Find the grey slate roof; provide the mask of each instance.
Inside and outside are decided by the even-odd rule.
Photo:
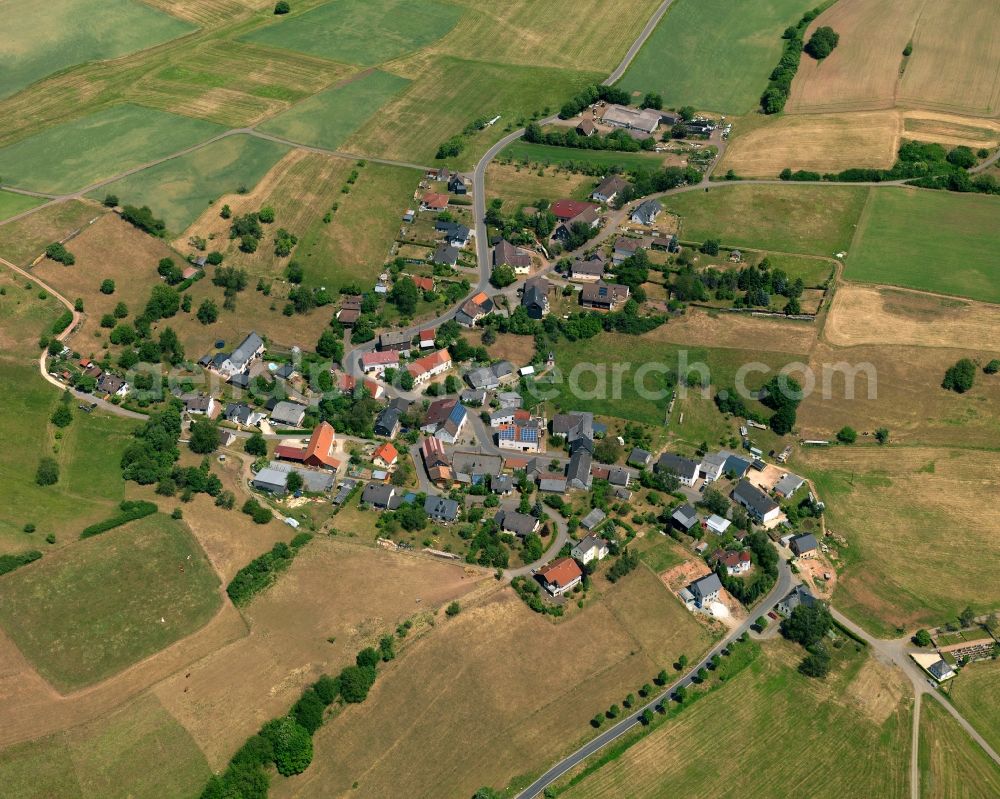
[[[767,495],[747,480],[743,478],[733,490],[733,497],[760,518],[779,507],[777,503]]]
[[[538,523],[538,519],[533,516],[515,511],[501,511],[497,513],[495,518],[503,531],[510,532],[522,537],[527,535],[533,531]]]
[[[594,508],[580,520],[580,526],[587,530],[592,530],[604,521],[607,515],[599,508]]]
[[[692,474],[696,474],[699,466],[696,462],[672,453],[663,453],[656,463],[655,470],[659,472],[666,471],[671,471],[678,475],[686,478],[690,478]]]
[[[774,487],[775,491],[783,496],[788,497],[795,493],[804,483],[804,480],[800,477],[789,472],[783,476]]]
[[[229,356],[229,359],[237,369],[243,369],[258,350],[264,346],[263,339],[255,332],[251,332]]]
[[[640,468],[646,467],[651,459],[651,453],[643,449],[637,447],[632,450],[627,460],[628,464]]]
[[[281,401],[276,404],[270,415],[272,421],[281,424],[292,426],[298,425],[302,420],[302,416],[307,410],[306,406],[294,402],[286,401]]]
[[[689,589],[696,598],[703,598],[708,596],[721,590],[723,586],[719,577],[714,572],[691,583]]]
[[[395,509],[399,507],[402,502],[402,497],[398,495],[394,486],[385,484],[375,483],[368,483],[363,490],[361,501],[367,504],[382,508]]]
[[[814,535],[810,533],[806,533],[795,537],[791,539],[790,544],[793,551],[797,554],[803,554],[817,549],[818,543]]]
[[[694,508],[689,504],[684,504],[677,508],[672,515],[671,518],[688,530],[696,524],[698,520],[697,514]]]
[[[585,489],[589,488],[592,482],[591,470],[592,460],[592,454],[584,448],[579,448],[573,454],[570,459],[567,470],[567,481],[569,486],[575,488]]]
[[[459,509],[458,503],[454,500],[448,498],[436,496],[428,496],[425,500],[424,505],[424,509],[431,518],[441,521],[453,521],[458,517]]]

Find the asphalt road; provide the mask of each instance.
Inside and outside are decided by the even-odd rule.
[[[683,676],[655,697],[613,726],[589,741],[573,753],[553,766],[517,795],[517,799],[531,799],[540,795],[548,786],[595,753],[619,738],[638,724],[644,711],[653,709],[662,702],[669,701],[669,697],[680,687],[687,687],[694,683],[693,678],[702,667],[706,668],[714,655],[718,654],[751,627],[755,618],[770,611],[793,587],[793,578],[787,563],[782,560],[779,569],[779,576],[774,588],[753,610],[747,620],[729,634]]]

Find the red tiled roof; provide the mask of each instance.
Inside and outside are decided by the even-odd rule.
[[[348,392],[353,391],[356,386],[356,379],[352,376],[346,373],[337,373],[337,388],[342,392]]]
[[[380,459],[390,465],[395,462],[398,456],[398,451],[392,443],[388,442],[384,442],[373,452],[373,459]]]
[[[580,568],[574,560],[570,558],[561,558],[539,569],[538,573],[543,579],[547,583],[561,587],[569,584],[572,580],[582,577],[582,572]]]
[[[398,364],[399,360],[399,355],[398,351],[391,350],[389,351],[376,351],[363,354],[361,359],[363,366],[382,365],[389,365]]]
[[[434,341],[436,337],[436,330],[433,328],[428,328],[430,329],[421,330],[419,334],[420,341]]]
[[[275,449],[275,455],[277,458],[301,462],[305,460],[307,450],[302,447],[286,444],[278,444]]]
[[[438,351],[414,360],[407,368],[412,377],[416,377],[437,368],[451,363],[451,356],[447,350],[438,350]]]
[[[419,290],[426,291],[431,291],[434,287],[434,283],[432,277],[415,276],[411,278]]]
[[[443,209],[447,207],[449,199],[447,195],[445,194],[433,192],[428,192],[422,196],[422,204],[429,208],[438,209]]]
[[[305,451],[304,461],[310,465],[321,465],[336,469],[341,465],[340,461],[330,455],[335,439],[335,430],[329,423],[324,421],[319,424],[313,432]]]
[[[595,209],[598,207],[591,203],[569,199],[560,199],[553,203],[550,209],[559,221],[566,221],[572,219],[588,209]]]

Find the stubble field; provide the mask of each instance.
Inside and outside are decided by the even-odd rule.
[[[559,794],[570,799],[609,799],[626,795],[638,799],[702,795],[757,797],[782,796],[799,789],[812,797],[873,796],[902,798],[908,796],[907,779],[910,701],[898,674],[860,655],[838,654],[834,672],[823,682],[803,677],[794,670],[795,651],[782,642],[766,643],[764,654],[726,685],[696,703],[634,744],[622,754]],[[706,742],[711,741],[711,752],[724,755],[725,763],[706,767]],[[809,756],[795,757],[779,741],[795,741],[795,748]]]
[[[908,630],[953,618],[969,603],[983,609],[1000,607],[1000,592],[991,576],[1000,565],[1000,523],[982,512],[981,499],[1000,491],[1000,459],[994,451],[913,446],[880,448],[866,447],[804,450],[795,464],[813,479],[826,505],[827,529],[846,538],[849,546],[840,550],[844,565],[834,598],[835,605],[877,635],[894,636],[898,627]],[[962,579],[942,579],[943,575],[960,575]]]
[[[532,612],[508,591],[483,605],[464,611],[417,645],[373,690],[370,707],[350,708],[316,734],[316,761],[307,773],[279,787],[276,797],[325,797],[348,792],[357,780],[357,796],[374,797],[399,792],[412,797],[465,796],[483,784],[502,786],[518,775],[540,770],[592,731],[587,720],[657,674],[683,651],[692,658],[709,644],[705,632],[647,568],[640,567],[596,602],[557,625]]]

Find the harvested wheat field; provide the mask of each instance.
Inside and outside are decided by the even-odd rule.
[[[890,4],[879,0],[840,0],[815,19],[807,31],[806,40],[818,26],[830,26],[841,35],[839,44],[830,56],[819,63],[803,53],[786,110],[799,113],[867,110],[892,108],[896,103],[896,90],[903,50],[913,34],[915,23],[928,0],[896,0]]]
[[[710,643],[703,629],[648,569],[641,567],[583,610],[557,624],[529,610],[508,588],[492,600],[439,624],[433,635],[421,640],[378,681],[364,706],[350,707],[315,734],[316,756],[308,772],[275,788],[275,797],[436,797],[469,796],[482,784],[504,785],[521,773],[539,771],[593,733],[588,719],[648,681],[682,652],[693,658]]]
[[[1000,428],[996,423],[1000,410],[1000,397],[995,376],[977,375],[974,387],[964,394],[947,391],[940,384],[947,369],[962,357],[983,360],[983,350],[889,344],[861,344],[848,348],[832,346],[821,340],[810,353],[809,362],[816,388],[799,405],[796,432],[805,439],[830,439],[846,424],[861,432],[872,432],[880,426],[889,427],[896,442],[942,445],[1000,447]],[[981,341],[968,341],[966,347],[977,346]]]
[[[913,38],[913,51],[902,77],[897,94],[898,104],[987,117],[1000,117],[1000,3],[977,0],[955,0],[951,3],[927,2],[922,9]],[[885,3],[875,3],[884,9]]]
[[[1000,122],[984,119],[971,119],[967,117],[931,111],[913,110],[903,112],[904,136],[909,139],[935,142],[951,146],[964,145],[974,149],[996,147],[1000,142]]]
[[[1000,586],[992,576],[1000,566],[1000,519],[982,512],[982,499],[1000,492],[1000,456],[994,451],[959,450],[948,448],[887,446],[802,451],[795,465],[811,478],[826,506],[827,529],[846,539],[849,545],[838,549],[843,566],[834,598],[835,605],[877,635],[892,635],[897,626],[907,630],[956,616],[969,602],[985,610],[1000,607]],[[941,574],[962,574],[962,580],[941,580]]]
[[[863,344],[894,344],[933,347],[959,348],[978,341],[1000,353],[1000,306],[887,287],[876,287],[845,283],[838,287],[825,323],[824,338],[832,344],[847,347]]]
[[[794,171],[801,169],[822,172],[838,172],[851,167],[888,168],[892,166],[898,148],[902,122],[895,111],[875,111],[851,114],[790,115],[769,119],[766,123],[732,139],[718,171],[732,169],[742,177],[775,177],[786,167]]]
[[[814,324],[782,319],[757,317],[736,313],[719,313],[696,309],[688,309],[683,316],[673,318],[666,324],[644,335],[642,339],[685,345],[742,349],[752,348],[767,351],[807,354],[815,343],[817,330]]]
[[[242,16],[248,16],[253,12],[269,5],[270,0],[146,0],[147,4],[160,9],[172,15],[200,26],[208,27],[215,26]]]
[[[780,797],[802,795],[815,798],[870,797],[901,799],[908,796],[907,773],[911,702],[899,672],[874,671],[866,654],[848,646],[836,653],[834,668],[825,680],[811,680],[794,670],[802,651],[778,640],[766,643],[762,655],[721,687],[712,679],[713,691],[634,743],[619,756],[589,772],[577,770],[563,782],[559,795],[571,799],[657,799],[696,796]],[[793,750],[809,754],[804,757],[790,756],[789,748],[775,742],[794,742]],[[724,753],[724,764],[705,765],[714,753]],[[873,673],[885,682],[873,685]]]
[[[378,636],[391,631],[404,619],[427,613],[481,586],[492,588],[496,583],[481,569],[466,571],[465,566],[412,555],[400,555],[318,536],[302,550],[290,568],[274,584],[243,610],[250,627],[250,635],[231,646],[215,652],[152,689],[169,712],[183,724],[201,747],[213,768],[222,767],[238,746],[266,720],[286,711],[304,687],[323,673],[334,673],[353,660],[357,650],[377,642]]]

